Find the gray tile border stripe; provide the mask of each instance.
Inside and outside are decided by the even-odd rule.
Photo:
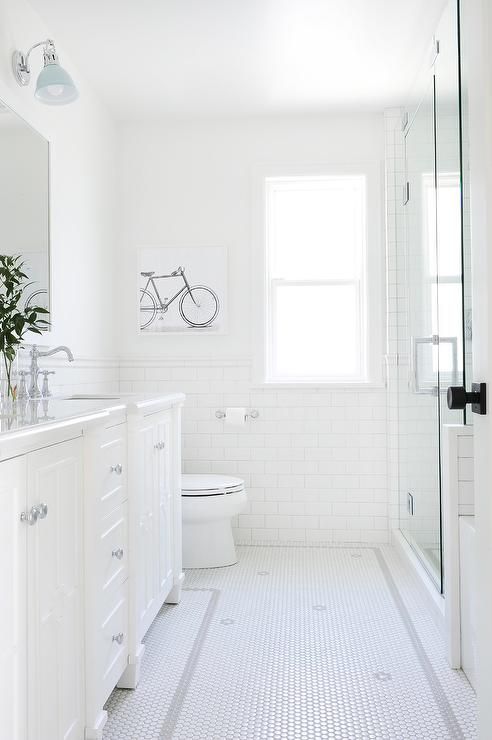
[[[212,588],[184,588],[183,591],[208,592],[211,594],[209,603],[199,629],[196,636],[181,677],[170,704],[170,706],[159,735],[159,740],[171,740],[185,699],[209,628],[216,609],[220,595],[220,590]]]
[[[389,590],[406,630],[422,669],[427,679],[430,688],[443,720],[449,731],[451,740],[465,740],[465,736],[435,671],[424,648],[408,611],[382,553],[379,548],[372,548],[375,554]]]
[[[431,691],[444,723],[448,729],[450,740],[465,740],[465,736],[437,675],[425,650],[382,552],[379,548],[368,546],[361,548],[354,546],[339,546],[329,549],[365,549],[374,553],[388,589],[408,636]],[[159,740],[172,740],[173,735],[203,646],[220,597],[220,590],[212,588],[185,588],[184,591],[205,592],[211,593],[210,600],[201,624],[196,636],[182,675],[173,696],[159,736]]]

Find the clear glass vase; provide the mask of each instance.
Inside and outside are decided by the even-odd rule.
[[[8,368],[6,364],[4,355],[0,353],[0,403],[2,407],[2,412],[5,413],[12,409],[15,405],[16,398],[19,379],[18,354]]]

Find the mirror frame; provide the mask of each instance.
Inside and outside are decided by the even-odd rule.
[[[52,143],[51,138],[44,134],[23,115],[19,114],[13,107],[2,98],[0,98],[0,105],[7,109],[7,110],[26,125],[29,129],[46,142],[48,148],[47,179],[48,177],[47,190],[47,207],[48,211],[47,216],[47,244],[48,258],[47,281],[48,303],[50,327],[36,340],[36,335],[26,334],[27,344],[36,343],[40,343],[51,338],[53,331],[53,289],[52,230]]]

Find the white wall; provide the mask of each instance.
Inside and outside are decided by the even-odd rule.
[[[119,306],[120,348],[123,356],[147,354],[154,356],[205,356],[250,357],[253,302],[259,288],[259,280],[251,261],[253,233],[253,186],[255,169],[260,166],[313,165],[325,163],[353,163],[382,161],[384,157],[382,116],[367,116],[284,119],[235,119],[219,121],[167,122],[152,126],[132,126],[125,129],[121,139],[120,164],[122,194],[120,248],[123,279]],[[223,245],[229,248],[229,333],[224,336],[182,336],[166,337],[136,336],[135,294],[137,257],[137,245],[160,245],[192,246]]]
[[[114,192],[115,170],[114,128],[103,106],[93,95],[63,49],[63,39],[54,37],[61,62],[72,74],[79,88],[80,98],[76,103],[61,108],[44,106],[33,98],[36,75],[42,64],[41,51],[34,52],[32,62],[34,79],[29,88],[19,88],[11,70],[11,54],[16,47],[24,50],[51,34],[28,4],[22,0],[0,0],[0,98],[51,141],[51,230],[53,294],[53,331],[48,340],[50,344],[63,342],[71,346],[77,356],[96,357],[112,355],[115,346],[112,321],[113,302],[112,293],[114,262]]]
[[[121,390],[150,391],[180,389],[188,394],[184,417],[184,463],[186,472],[222,472],[244,477],[249,491],[249,507],[235,523],[239,541],[274,540],[308,542],[347,541],[385,542],[388,538],[386,474],[386,400],[384,388],[353,389],[317,388],[279,389],[258,387],[252,380],[253,339],[253,305],[259,291],[261,266],[254,262],[254,200],[253,175],[261,164],[267,168],[340,163],[383,162],[384,131],[382,115],[349,117],[176,122],[124,129],[120,141],[121,217],[120,248],[119,345],[122,355]],[[222,336],[138,336],[135,310],[137,246],[156,245],[226,245],[229,249],[229,334]],[[241,430],[228,429],[214,417],[217,409],[237,405],[257,408],[261,415]]]

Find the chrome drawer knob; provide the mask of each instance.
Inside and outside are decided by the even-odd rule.
[[[122,465],[118,463],[119,464],[113,465],[112,465],[110,470],[118,475],[121,475],[123,469]]]
[[[114,549],[112,552],[112,557],[117,559],[121,561],[124,555],[124,550],[121,548],[117,548],[119,549]]]
[[[123,643],[124,638],[124,634],[122,633],[118,633],[117,635],[113,635],[112,638],[112,642],[116,642],[119,646],[120,645]]]
[[[32,506],[29,512],[22,512],[20,516],[20,520],[32,526],[36,524],[38,520],[39,516],[39,512],[36,506]]]
[[[20,520],[32,526],[37,523],[38,519],[45,519],[48,514],[48,507],[45,503],[40,503],[40,504],[32,506],[29,512],[22,512],[20,516]]]
[[[37,506],[37,507],[39,515],[39,519],[44,519],[47,517],[48,513],[48,508],[47,504],[41,503]]]
[[[159,450],[161,450],[165,448],[165,443],[161,441],[155,444],[155,448]]]

